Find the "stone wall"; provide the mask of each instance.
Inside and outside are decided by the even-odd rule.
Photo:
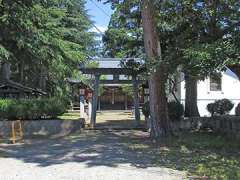
[[[178,130],[182,131],[197,130],[201,129],[208,128],[215,132],[220,133],[221,133],[230,137],[235,137],[240,139],[240,116],[233,116],[228,115],[224,116],[204,117],[185,118],[180,121],[181,122],[176,122],[172,123],[172,126],[175,131]]]
[[[53,136],[51,135],[58,136],[63,136],[80,131],[84,124],[84,121],[80,120],[31,120],[29,121],[22,121],[24,136],[38,135],[42,135]],[[11,135],[11,128],[12,122],[10,121],[0,121],[0,137],[5,138],[9,138]]]

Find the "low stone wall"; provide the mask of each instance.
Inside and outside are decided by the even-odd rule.
[[[211,129],[215,132],[224,134],[230,137],[235,137],[240,139],[240,116],[233,116],[227,115],[225,116],[203,117],[185,118],[178,122],[176,122],[172,123],[172,125],[173,129],[178,131],[178,130],[182,131],[189,130],[197,130],[206,128],[210,128]]]
[[[28,120],[26,121],[22,121],[23,130],[24,132],[24,136],[39,135],[44,135],[53,136],[51,135],[58,136],[63,136],[80,131],[84,124],[84,121],[80,120]],[[11,135],[11,128],[12,122],[10,121],[0,121],[0,137],[5,138],[9,138]]]

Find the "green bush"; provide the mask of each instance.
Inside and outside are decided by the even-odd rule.
[[[52,117],[56,117],[64,113],[66,109],[66,104],[65,102],[55,98],[51,99],[48,102],[48,106],[47,111],[48,111],[47,115],[48,114]]]
[[[240,103],[239,103],[236,108],[235,111],[236,116],[240,116]]]
[[[184,109],[183,105],[178,102],[172,101],[173,102],[169,102],[168,105],[168,113],[170,120],[175,121],[176,121],[180,120],[184,113]]]
[[[168,103],[168,114],[169,118],[173,121],[180,120],[180,119],[183,115],[184,113],[184,109],[183,105],[177,102],[173,101]],[[150,113],[149,102],[147,102],[143,105],[142,110],[142,111],[145,117],[149,117],[150,115]]]
[[[14,108],[16,105],[16,101],[12,100],[7,100],[3,99],[5,100],[0,100],[0,118],[6,119],[9,118],[14,118],[14,117],[17,112],[18,111]]]
[[[15,119],[26,119],[24,120],[31,119],[36,119],[51,118],[55,118],[60,115],[64,113],[67,107],[66,101],[58,98],[52,98],[48,99],[42,99],[22,100],[16,100],[4,99],[0,100],[0,117],[4,119],[10,119],[8,120]]]
[[[207,110],[211,113],[212,117],[214,114],[223,115],[224,115],[230,112],[234,106],[234,105],[230,100],[226,99],[220,99],[222,100],[218,100],[213,103],[211,103],[207,105]]]
[[[207,106],[208,113],[209,111],[212,117],[216,111],[216,107],[215,103],[210,103],[207,105]]]
[[[150,112],[149,101],[148,101],[144,103],[142,108],[142,112],[145,117],[149,117],[150,116]]]

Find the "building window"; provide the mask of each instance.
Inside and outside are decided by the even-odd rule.
[[[215,74],[211,74],[210,77],[210,91],[222,91],[222,77],[221,73],[213,73]]]

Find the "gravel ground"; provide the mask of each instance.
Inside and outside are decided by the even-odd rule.
[[[157,167],[150,158],[143,153],[132,151],[128,147],[132,139],[147,138],[145,133],[138,131],[111,131],[106,132],[100,131],[86,131],[79,135],[72,136],[61,139],[32,138],[31,140],[26,140],[24,144],[18,144],[14,145],[4,144],[0,144],[0,180],[86,180],[144,180],[177,180],[184,179],[186,173],[165,168]]]

